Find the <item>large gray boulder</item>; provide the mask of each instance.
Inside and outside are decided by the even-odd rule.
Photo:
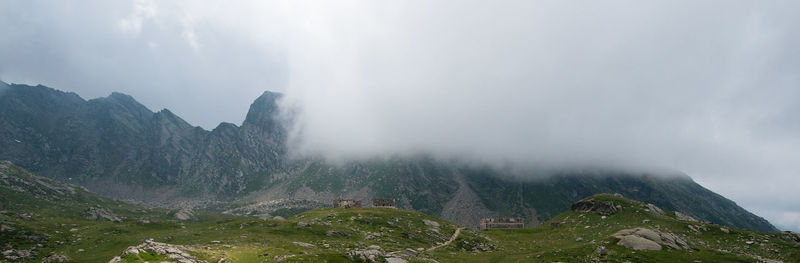
[[[621,240],[616,244],[618,245],[637,250],[661,250],[663,246],[678,250],[689,249],[690,247],[684,239],[672,233],[661,232],[659,231],[645,228],[622,229],[612,236]]]

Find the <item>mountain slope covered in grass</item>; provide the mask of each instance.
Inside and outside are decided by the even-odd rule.
[[[570,210],[559,214],[535,228],[481,231],[415,211],[387,208],[332,208],[314,209],[286,218],[261,219],[256,217],[227,215],[209,211],[194,211],[194,216],[186,220],[177,219],[175,211],[142,208],[103,198],[77,187],[34,175],[8,162],[0,162],[0,244],[3,248],[0,262],[163,262],[274,262],[433,262],[624,262],[800,262],[800,233],[759,232],[696,221],[687,216],[646,203],[625,198],[617,194],[600,194],[585,198],[572,205]]]

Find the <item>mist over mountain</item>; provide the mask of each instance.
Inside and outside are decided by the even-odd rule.
[[[224,122],[211,131],[192,126],[168,110],[153,112],[126,94],[113,93],[108,97],[86,100],[77,95],[45,87],[11,84],[0,100],[0,159],[7,160],[41,175],[84,186],[98,194],[152,206],[187,208],[214,206],[227,207],[231,213],[270,215],[283,209],[305,209],[327,206],[335,199],[350,198],[367,202],[372,198],[396,198],[399,207],[423,212],[467,225],[476,225],[479,218],[487,216],[522,216],[531,226],[557,215],[575,201],[595,193],[616,192],[712,222],[762,231],[776,231],[769,222],[745,210],[729,200],[702,187],[683,174],[676,172],[646,172],[593,168],[532,169],[512,166],[503,168],[464,160],[438,158],[427,154],[399,155],[332,162],[320,157],[289,154],[287,126],[279,107],[280,93],[265,92],[253,102],[242,126]]]
[[[315,156],[336,163],[382,157],[428,154],[439,160],[459,159],[473,165],[544,167],[548,166],[643,171],[676,170],[686,172],[703,185],[733,199],[784,228],[800,230],[800,192],[795,191],[800,143],[798,72],[800,68],[798,2],[786,1],[747,1],[735,4],[720,0],[687,3],[671,1],[624,2],[502,1],[419,1],[379,4],[367,1],[327,2],[249,2],[226,5],[211,2],[130,0],[120,1],[59,2],[31,0],[0,2],[0,79],[9,82],[47,85],[93,98],[117,92],[131,95],[150,109],[169,108],[173,114],[210,132],[221,122],[243,124],[252,100],[268,89],[285,94],[278,108],[291,111],[294,122],[286,132],[288,155]]]

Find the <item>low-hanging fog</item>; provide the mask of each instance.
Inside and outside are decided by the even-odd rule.
[[[577,166],[586,165],[636,169],[673,169],[685,172],[701,184],[732,199],[784,229],[800,230],[800,191],[796,191],[800,161],[800,33],[799,3],[787,1],[578,1],[408,1],[396,2],[354,1],[318,2],[295,1],[222,3],[189,1],[157,2],[143,1],[54,3],[46,1],[11,1],[0,4],[0,81],[50,85],[88,97],[104,96],[113,91],[127,92],[152,109],[169,108],[192,123],[211,129],[221,121],[241,122],[251,101],[264,90],[284,92],[283,108],[296,110],[292,134],[292,151],[302,154],[318,154],[337,160],[396,154],[428,153],[443,158],[457,157],[474,162],[496,164]]]

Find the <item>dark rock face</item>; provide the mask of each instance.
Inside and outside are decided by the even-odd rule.
[[[192,126],[168,110],[153,112],[127,95],[116,93],[104,98],[85,100],[77,95],[44,87],[0,83],[0,160],[8,160],[39,175],[82,186],[102,195],[160,206],[196,206],[211,202],[243,201],[252,204],[252,213],[265,214],[273,211],[254,211],[261,207],[276,207],[273,203],[330,203],[336,199],[352,199],[368,201],[375,197],[395,198],[397,208],[412,209],[475,227],[481,217],[523,217],[527,226],[533,226],[558,214],[580,199],[597,193],[618,192],[630,198],[654,204],[665,209],[680,211],[699,220],[762,231],[777,231],[767,221],[748,212],[731,201],[700,186],[684,175],[667,177],[613,172],[564,172],[549,176],[533,172],[511,175],[507,172],[489,167],[476,167],[465,163],[440,161],[426,156],[383,158],[334,165],[312,158],[290,158],[287,153],[286,130],[279,115],[281,94],[266,92],[253,102],[242,126],[224,122],[211,131]]]

